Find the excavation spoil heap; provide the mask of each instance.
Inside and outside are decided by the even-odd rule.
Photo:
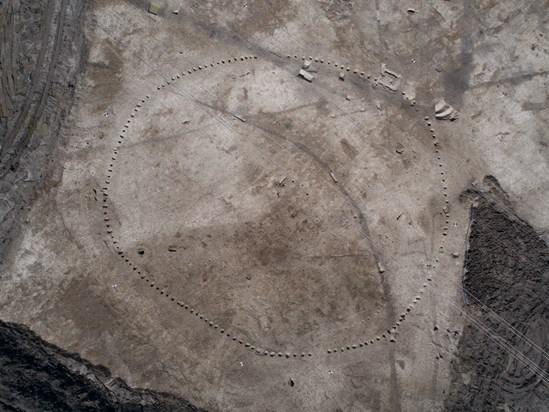
[[[549,400],[547,373],[549,369],[549,357],[546,352],[549,345],[549,309],[547,299],[549,295],[549,250],[546,244],[530,225],[515,215],[502,189],[492,176],[484,179],[485,189],[470,191],[477,199],[477,206],[472,209],[468,252],[465,259],[464,295],[468,302],[466,309],[468,324],[459,345],[459,360],[453,364],[454,378],[450,396],[447,402],[447,409],[454,411],[472,410],[495,411],[508,404],[513,410],[546,410]]]
[[[97,411],[203,411],[182,399],[166,393],[161,393],[148,390],[130,388],[120,379],[111,377],[110,372],[104,367],[94,365],[76,355],[68,353],[44,341],[26,327],[12,323],[0,322],[0,410],[9,411],[60,411],[64,410]]]

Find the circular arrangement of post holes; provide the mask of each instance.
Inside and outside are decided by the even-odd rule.
[[[140,110],[150,99],[151,95],[145,95],[136,105],[122,129],[116,141],[107,170],[105,185],[101,188],[102,196],[102,207],[106,231],[118,255],[149,287],[157,292],[167,300],[206,324],[220,335],[262,356],[284,358],[307,358],[316,355],[327,354],[331,355],[354,350],[381,342],[395,342],[398,329],[420,299],[432,278],[430,273],[426,278],[417,295],[400,315],[393,325],[385,331],[374,337],[357,342],[350,343],[340,347],[301,353],[275,351],[259,347],[219,325],[196,308],[192,307],[155,284],[151,276],[142,272],[130,259],[127,253],[120,248],[113,231],[108,212],[108,190],[118,152],[118,148],[122,145],[133,118],[138,114]],[[440,144],[431,121],[429,117],[424,117],[425,124],[432,136],[433,147],[436,155],[443,197],[445,204],[443,208],[445,219],[439,251],[444,253],[444,245],[449,229],[449,217],[447,183],[440,151]],[[156,87],[157,92],[178,81],[178,80],[195,72],[221,65],[257,59],[257,56],[240,56],[209,63],[191,68],[178,74]],[[349,72],[365,80],[370,79],[371,75],[357,69],[352,69],[345,65],[309,56],[300,59],[323,64],[331,65],[345,72]],[[440,260],[436,258],[433,264],[426,264],[427,269],[432,272]],[[286,55],[290,59],[299,59],[297,55]],[[403,92],[403,99],[410,100]],[[411,105],[415,106],[416,102],[412,100]],[[343,79],[342,72],[339,79]],[[143,250],[137,253],[143,254]]]

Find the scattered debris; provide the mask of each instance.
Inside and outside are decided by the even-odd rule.
[[[330,172],[330,175],[334,182],[337,183],[338,181],[333,172]]]
[[[385,269],[382,263],[380,262],[377,263],[379,273],[384,273],[385,271]]]
[[[154,15],[158,15],[159,11],[159,7],[153,4],[150,4],[148,11],[149,13]]]
[[[306,71],[302,69],[301,68],[299,72],[299,76],[300,76],[309,82],[313,82],[312,81],[314,78],[314,76]]]
[[[246,122],[246,120],[243,116],[236,114],[234,114],[234,117],[243,122]]]
[[[450,120],[452,121],[458,118],[458,112],[443,99],[440,99],[435,105],[435,118],[439,120]]]
[[[381,74],[388,74],[396,78],[400,78],[401,76],[395,72],[386,68],[386,65],[383,63],[382,62],[381,69]]]
[[[413,222],[411,217],[404,212],[400,213],[396,219],[398,221],[404,221],[402,222],[409,224],[407,225],[412,225]]]
[[[377,80],[375,78],[376,84],[380,84],[387,89],[393,91],[397,91],[400,85],[401,81],[401,75],[391,70],[387,69],[386,65],[382,62],[381,69],[381,75]]]

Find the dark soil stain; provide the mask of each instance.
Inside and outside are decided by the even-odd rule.
[[[358,154],[358,150],[345,138],[343,138],[340,142],[343,150],[346,155],[351,159],[355,158]]]
[[[461,54],[458,61],[453,65],[456,67],[454,70],[444,74],[443,81],[446,96],[456,107],[461,108],[463,101],[463,94],[469,89],[470,78],[474,68],[473,63],[473,56],[474,50],[473,37],[472,33],[475,33],[474,20],[474,11],[473,6],[470,2],[465,1],[463,7],[463,15],[460,21],[461,43]]]

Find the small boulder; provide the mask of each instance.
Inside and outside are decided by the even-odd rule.
[[[435,104],[435,118],[439,120],[455,120],[458,116],[458,112],[450,105],[442,99]]]

